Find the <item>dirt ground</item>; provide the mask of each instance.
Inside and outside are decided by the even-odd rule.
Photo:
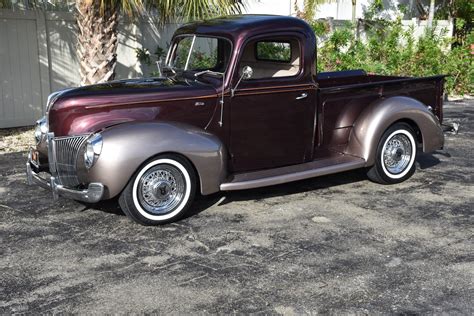
[[[418,170],[410,180],[398,185],[384,186],[369,182],[361,170],[267,188],[200,197],[196,203],[194,215],[174,224],[158,227],[144,227],[127,220],[113,201],[89,207],[63,198],[54,204],[48,191],[27,186],[24,172],[26,152],[3,148],[0,158],[0,313],[126,313],[130,312],[189,313],[260,313],[269,314],[318,313],[473,314],[474,289],[473,220],[474,196],[473,166],[474,160],[474,100],[446,104],[446,122],[461,122],[459,135],[446,135],[446,149],[418,158]],[[3,138],[1,144],[15,144],[15,140]]]

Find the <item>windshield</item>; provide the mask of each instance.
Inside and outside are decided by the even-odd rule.
[[[229,41],[222,39],[209,37],[191,36],[184,36],[176,38],[171,48],[171,55],[167,65],[177,71],[203,71],[207,70],[224,73],[228,64],[231,52],[231,45]]]

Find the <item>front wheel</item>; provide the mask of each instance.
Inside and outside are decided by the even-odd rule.
[[[393,184],[403,182],[414,174],[416,167],[415,160],[417,149],[417,144],[415,140],[415,134],[411,126],[405,123],[396,123],[386,130],[379,142],[376,154],[375,165],[370,168],[367,174],[370,180],[378,183],[387,184]]]
[[[175,221],[181,218],[189,208],[193,201],[196,189],[196,178],[194,170],[190,163],[185,159],[179,156],[171,155],[163,155],[148,161],[140,168],[129,182],[119,198],[119,204],[126,215],[138,223],[145,225],[157,225]]]

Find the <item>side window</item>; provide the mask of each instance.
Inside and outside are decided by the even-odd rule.
[[[241,59],[239,67],[240,73],[245,66],[251,66],[253,70],[253,77],[249,80],[260,79],[268,79],[282,77],[289,77],[297,75],[300,71],[301,67],[300,44],[299,40],[295,38],[279,38],[275,39],[270,38],[266,39],[261,39],[250,42],[245,46]]]

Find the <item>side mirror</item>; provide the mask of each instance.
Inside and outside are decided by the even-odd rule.
[[[242,70],[242,74],[238,81],[236,85],[232,90],[231,88],[231,97],[234,97],[235,92],[239,85],[243,78],[244,79],[250,79],[253,75],[253,70],[251,67],[247,65],[248,66],[244,66]]]
[[[250,66],[246,66],[243,68],[241,80],[242,78],[245,79],[250,79],[253,75],[253,70]]]

